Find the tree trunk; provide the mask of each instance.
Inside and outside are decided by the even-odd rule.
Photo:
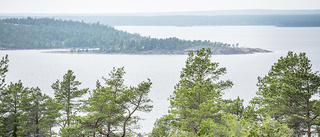
[[[307,102],[306,110],[307,116],[306,120],[307,128],[308,132],[307,130],[308,137],[311,137],[311,125],[310,114],[309,110],[310,106],[310,100],[308,99],[306,100]],[[308,88],[307,86],[308,89],[307,92],[310,93],[309,85],[307,81]]]
[[[15,120],[14,127],[12,135],[13,137],[17,137],[17,133],[18,131],[16,121],[15,119],[14,122]]]
[[[110,137],[111,130],[110,127],[111,129],[111,124],[109,122],[107,128],[108,128],[107,137]]]
[[[130,114],[129,116],[125,121],[123,127],[123,132],[122,137],[125,137],[126,131],[126,123],[129,119],[131,116]]]
[[[70,95],[71,97],[70,92],[71,92],[70,89],[70,83],[68,86],[68,90],[67,88],[68,92],[67,90],[68,94],[67,99],[68,97],[67,102],[67,125],[69,128],[70,124],[70,116],[69,118],[70,112],[70,106],[71,108],[70,99],[71,98]]]
[[[15,137],[17,137],[18,127],[17,129],[18,124],[17,115],[17,101],[15,100],[17,100],[15,97],[14,106],[14,124],[12,136]]]
[[[128,116],[125,120],[123,126],[123,133],[122,137],[125,137],[126,131],[126,125],[128,121],[131,117],[132,115],[139,107],[142,99],[143,93],[141,93],[138,101],[137,105],[131,113],[130,112],[129,108],[128,111],[129,115]]]
[[[35,137],[39,137],[39,118],[37,113],[36,115],[36,133]]]
[[[307,122],[307,126],[308,132],[307,131],[308,137],[311,137],[311,126],[310,122]]]
[[[51,125],[49,130],[50,132],[50,137],[52,137],[52,126]]]

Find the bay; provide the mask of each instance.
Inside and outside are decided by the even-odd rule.
[[[120,67],[124,66],[126,71],[125,80],[126,85],[135,85],[150,78],[153,83],[149,96],[153,101],[153,111],[149,113],[136,113],[146,120],[140,122],[141,128],[138,132],[151,132],[154,123],[156,119],[167,113],[169,104],[168,98],[173,92],[175,83],[178,83],[180,72],[184,66],[187,56],[185,55],[125,55],[63,54],[44,53],[45,50],[7,50],[5,51],[0,51],[0,56],[9,55],[9,72],[7,73],[6,82],[16,82],[20,79],[26,87],[34,87],[38,86],[46,94],[53,96],[53,91],[50,86],[58,79],[61,79],[68,69],[72,69],[77,77],[76,79],[82,82],[81,88],[87,88],[94,89],[96,80],[102,81],[102,76],[107,77],[113,67]],[[273,51],[272,53],[241,55],[213,55],[212,61],[219,62],[221,67],[227,67],[227,74],[220,79],[229,79],[234,82],[234,86],[225,92],[223,98],[232,99],[239,97],[245,100],[243,104],[247,105],[258,89],[256,85],[258,76],[263,76],[267,74],[273,63],[275,63],[280,56],[286,56],[288,51],[301,52],[306,52],[313,65],[313,71],[320,71],[320,27],[299,28],[264,26],[205,26],[185,27],[163,26],[117,26],[114,28],[133,33],[137,33],[146,36],[160,38],[175,37],[188,40],[207,40],[223,42],[234,44],[238,43],[242,46],[257,48],[261,48]]]

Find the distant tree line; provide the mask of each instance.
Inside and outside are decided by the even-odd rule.
[[[225,48],[231,48],[236,46],[234,45],[218,42],[196,40],[192,41],[188,40],[183,40],[176,38],[170,38],[160,39],[147,37],[143,37],[137,34],[132,34],[114,29],[113,27],[108,26],[97,23],[86,23],[82,21],[68,21],[59,19],[59,20],[51,18],[33,18],[30,17],[26,18],[9,18],[0,20],[0,47],[3,49],[37,49],[60,48],[101,48],[96,52],[103,53],[112,53],[117,52],[126,53],[133,53],[154,50],[174,51],[191,49],[195,47],[209,47],[214,48],[218,47]]]
[[[296,54],[289,51],[287,56],[281,57],[271,68],[268,74],[263,77],[258,77],[258,87],[257,96],[251,100],[247,107],[243,106],[243,99],[223,99],[222,96],[225,91],[233,86],[232,80],[219,80],[226,72],[226,68],[220,67],[218,62],[211,62],[211,50],[202,48],[195,53],[189,52],[186,64],[180,74],[180,80],[174,88],[173,93],[170,97],[170,104],[168,113],[155,121],[153,131],[147,135],[153,137],[192,137],[196,136],[207,137],[225,136],[244,137],[287,137],[296,136],[301,137],[305,135],[309,137],[319,135],[320,129],[320,101],[318,97],[320,93],[320,74],[312,71],[310,62],[305,53]],[[5,83],[5,75],[8,70],[8,56],[4,56],[0,62],[0,137],[16,136],[54,136],[58,135],[63,137],[98,136],[114,137],[123,136],[143,136],[143,134],[134,132],[141,117],[133,114],[138,111],[149,113],[152,109],[151,100],[147,97],[153,83],[148,79],[135,86],[125,87],[123,77],[125,73],[124,68],[114,68],[109,74],[108,78],[103,77],[103,82],[97,81],[95,89],[78,89],[81,82],[77,81],[73,71],[68,69],[62,80],[58,80],[51,85],[55,95],[53,98],[43,94],[39,88],[32,88],[24,87],[21,81],[9,84]],[[52,131],[53,127],[59,127],[59,134]],[[90,96],[84,99],[85,94]]]
[[[296,15],[292,14],[290,15],[212,15],[208,16],[202,15],[181,15],[159,16],[60,16],[56,18],[58,18],[75,20],[89,22],[99,22],[103,24],[114,26],[266,26],[289,27],[320,27],[320,14],[314,14]]]
[[[108,45],[116,45],[118,42],[126,40],[132,40],[137,41],[143,38],[136,34],[131,34],[114,29],[114,28],[96,23],[90,24],[82,22],[74,21],[57,20],[48,18],[41,18],[39,19],[27,17],[29,18],[17,19],[19,18],[4,19],[0,21],[0,29],[1,33],[0,42],[0,47],[8,49],[35,49],[58,48],[87,47],[89,48],[93,47],[95,48],[102,47]]]

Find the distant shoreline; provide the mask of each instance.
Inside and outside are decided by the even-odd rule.
[[[188,51],[192,51],[196,52],[196,49],[192,50],[178,51],[158,51],[152,50],[148,51],[144,51],[133,53],[115,52],[98,52],[95,50],[89,50],[86,52],[74,52],[63,50],[48,51],[44,51],[43,53],[47,53],[66,54],[101,54],[120,55],[186,55],[190,52]],[[212,48],[213,55],[227,55],[246,54],[265,53],[269,53],[273,51],[271,51],[259,48],[214,48],[213,50]]]
[[[242,10],[220,10],[198,11],[176,12],[135,13],[96,13],[98,14],[90,13],[0,13],[0,19],[13,18],[21,18],[32,17],[43,18],[43,17],[60,19],[64,20],[83,21],[87,23],[98,23],[110,26],[265,26],[288,27],[320,27],[320,9],[300,10],[281,10],[259,9],[246,9]]]

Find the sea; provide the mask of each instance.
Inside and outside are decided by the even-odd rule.
[[[144,120],[139,122],[140,128],[135,130],[138,132],[151,133],[155,120],[168,113],[168,107],[170,103],[168,99],[173,93],[174,87],[180,79],[180,73],[185,64],[188,55],[125,55],[95,54],[68,54],[46,53],[53,50],[0,50],[0,57],[9,54],[9,71],[6,75],[6,83],[22,81],[24,87],[38,87],[46,94],[52,97],[54,96],[51,86],[57,79],[62,80],[64,75],[69,69],[73,70],[77,80],[82,83],[78,88],[87,88],[94,89],[97,80],[104,84],[102,77],[108,78],[108,73],[114,68],[124,67],[126,73],[124,77],[125,85],[130,86],[137,86],[140,82],[145,81],[149,78],[153,82],[152,87],[148,96],[152,100],[153,110],[148,113],[139,112],[135,114]],[[263,26],[188,26],[184,27],[168,26],[115,26],[116,29],[155,38],[164,38],[175,37],[187,40],[206,40],[222,42],[232,44],[238,43],[241,47],[260,48],[272,51],[271,53],[241,54],[243,55],[212,55],[211,61],[219,63],[219,67],[226,67],[227,73],[219,79],[222,80],[231,80],[234,84],[232,88],[224,91],[223,99],[235,99],[239,97],[244,100],[244,105],[247,106],[258,90],[257,83],[257,78],[265,76],[268,72],[273,64],[282,56],[286,56],[289,50],[298,53],[305,52],[311,62],[313,71],[320,71],[320,27],[285,27]],[[87,95],[82,98],[87,98]]]

